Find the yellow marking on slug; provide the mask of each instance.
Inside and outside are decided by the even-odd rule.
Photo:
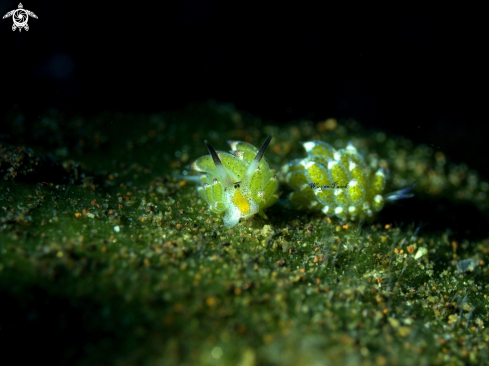
[[[247,215],[251,213],[251,209],[249,200],[244,196],[242,195],[240,190],[238,188],[235,193],[231,200],[238,208],[241,212],[243,215]]]

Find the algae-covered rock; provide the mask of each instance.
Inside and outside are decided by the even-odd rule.
[[[450,157],[428,146],[415,146],[408,140],[364,129],[355,121],[296,121],[280,127],[239,112],[229,105],[198,105],[179,112],[144,115],[110,114],[66,117],[49,111],[40,123],[27,124],[0,145],[0,181],[0,340],[5,358],[15,356],[18,365],[27,360],[47,359],[53,364],[76,365],[312,365],[319,364],[386,365],[480,364],[487,362],[489,290],[487,282],[489,243],[487,228],[489,186],[464,164],[450,164]],[[192,182],[177,178],[191,161],[206,154],[204,140],[221,147],[230,139],[257,145],[272,133],[274,137],[265,155],[269,165],[278,168],[288,161],[303,157],[301,141],[323,140],[338,150],[351,142],[363,156],[389,172],[386,191],[396,191],[416,182],[413,198],[390,204],[368,222],[343,222],[320,213],[297,210],[287,199],[287,188],[280,185],[281,199],[267,210],[268,219],[256,215],[230,229],[224,226],[222,217],[210,211]],[[13,353],[20,346],[27,348],[24,354]],[[37,136],[52,136],[46,142]]]

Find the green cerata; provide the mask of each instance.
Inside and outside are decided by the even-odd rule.
[[[289,199],[299,208],[318,210],[329,216],[335,216],[343,220],[351,220],[364,219],[372,216],[383,208],[385,202],[412,196],[408,192],[412,186],[402,190],[385,195],[383,193],[385,186],[386,176],[382,168],[375,170],[366,165],[364,158],[350,142],[346,148],[337,150],[327,143],[322,141],[308,141],[303,144],[307,154],[306,158],[294,160],[282,167],[283,179],[294,191],[289,195]]]
[[[274,169],[269,167],[264,154],[272,138],[270,134],[259,150],[254,146],[246,142],[238,141],[228,141],[231,147],[231,152],[216,151],[206,140],[205,143],[210,154],[199,158],[191,164],[190,168],[202,173],[198,178],[203,184],[198,190],[199,194],[207,203],[211,211],[224,215],[223,221],[226,227],[234,227],[242,219],[247,219],[256,214],[266,218],[264,209],[274,204],[277,200],[278,177]]]

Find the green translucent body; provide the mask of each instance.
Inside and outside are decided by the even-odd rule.
[[[197,159],[190,167],[195,170],[204,173],[200,176],[203,186],[198,188],[199,195],[209,204],[210,210],[216,213],[224,213],[224,226],[233,227],[238,223],[240,218],[246,219],[257,213],[266,218],[263,210],[276,202],[278,198],[277,190],[278,182],[275,170],[270,168],[265,158],[261,159],[257,168],[249,179],[244,178],[248,167],[254,159],[258,151],[256,147],[248,143],[240,141],[228,141],[232,149],[231,153],[217,151],[217,155],[225,171],[218,170],[211,155],[207,155]]]

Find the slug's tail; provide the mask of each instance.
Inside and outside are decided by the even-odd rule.
[[[400,199],[409,198],[415,196],[413,195],[415,194],[410,191],[415,187],[416,183],[413,183],[413,184],[403,189],[393,192],[390,193],[384,196],[385,201],[392,201]]]

